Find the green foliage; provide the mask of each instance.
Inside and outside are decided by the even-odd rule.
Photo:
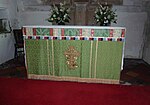
[[[117,23],[117,18],[116,20],[117,16],[115,12],[117,11],[115,10],[116,11],[111,10],[111,8],[106,4],[107,5],[103,5],[99,4],[99,5],[96,9],[94,18],[96,21],[98,25],[99,22],[100,26],[106,26],[111,24],[112,23]]]
[[[65,25],[66,22],[68,22],[68,24],[71,19],[69,15],[70,10],[71,9],[66,7],[66,3],[64,0],[64,3],[61,3],[58,5],[53,4],[52,7],[51,12],[51,16],[47,19],[49,23],[50,22],[54,22],[60,25]]]

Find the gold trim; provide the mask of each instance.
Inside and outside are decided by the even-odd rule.
[[[86,78],[74,77],[56,76],[42,75],[29,74],[28,77],[28,79],[33,79],[48,80],[63,81],[68,81],[79,82],[94,83],[99,83],[114,84],[119,84],[119,80],[104,79],[90,78]]]
[[[54,74],[54,50],[53,39],[52,42],[52,66],[53,70],[52,74],[54,77],[55,72]]]
[[[97,67],[96,69],[97,63],[97,58],[98,46],[98,39],[96,42],[96,50],[95,55],[95,59],[94,72],[94,78],[96,78],[96,71]]]
[[[93,49],[92,51],[93,47],[93,41],[91,41],[91,46],[90,50],[91,48],[90,53],[90,58],[89,71],[89,78],[91,78],[91,74],[92,64],[92,53]]]

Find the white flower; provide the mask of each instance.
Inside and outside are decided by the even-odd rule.
[[[96,13],[96,18],[100,18],[99,17]]]
[[[61,9],[59,10],[63,12],[63,9]]]
[[[56,13],[59,15],[59,14],[58,10]]]
[[[60,20],[60,17],[56,18],[59,20]]]
[[[105,21],[104,22],[104,23],[108,23],[108,20],[107,20]]]
[[[53,17],[55,18],[56,16],[54,13]]]
[[[63,6],[63,3],[60,3],[60,6]]]
[[[67,14],[65,14],[64,17],[65,19],[67,16]]]
[[[100,9],[101,7],[103,9],[102,5],[100,5]]]

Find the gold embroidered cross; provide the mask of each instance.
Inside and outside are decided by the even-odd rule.
[[[64,52],[64,53],[66,57],[67,62],[66,60],[66,62],[68,66],[70,69],[74,69],[78,67],[76,61],[77,63],[76,59],[77,61],[77,57],[79,57],[80,53],[76,50],[74,46],[70,46],[67,51]]]

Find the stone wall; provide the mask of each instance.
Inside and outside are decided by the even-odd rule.
[[[145,28],[145,38],[143,52],[143,58],[149,65],[150,63],[150,17],[149,19],[150,15],[150,0],[145,3],[146,10],[148,14],[148,16]]]

